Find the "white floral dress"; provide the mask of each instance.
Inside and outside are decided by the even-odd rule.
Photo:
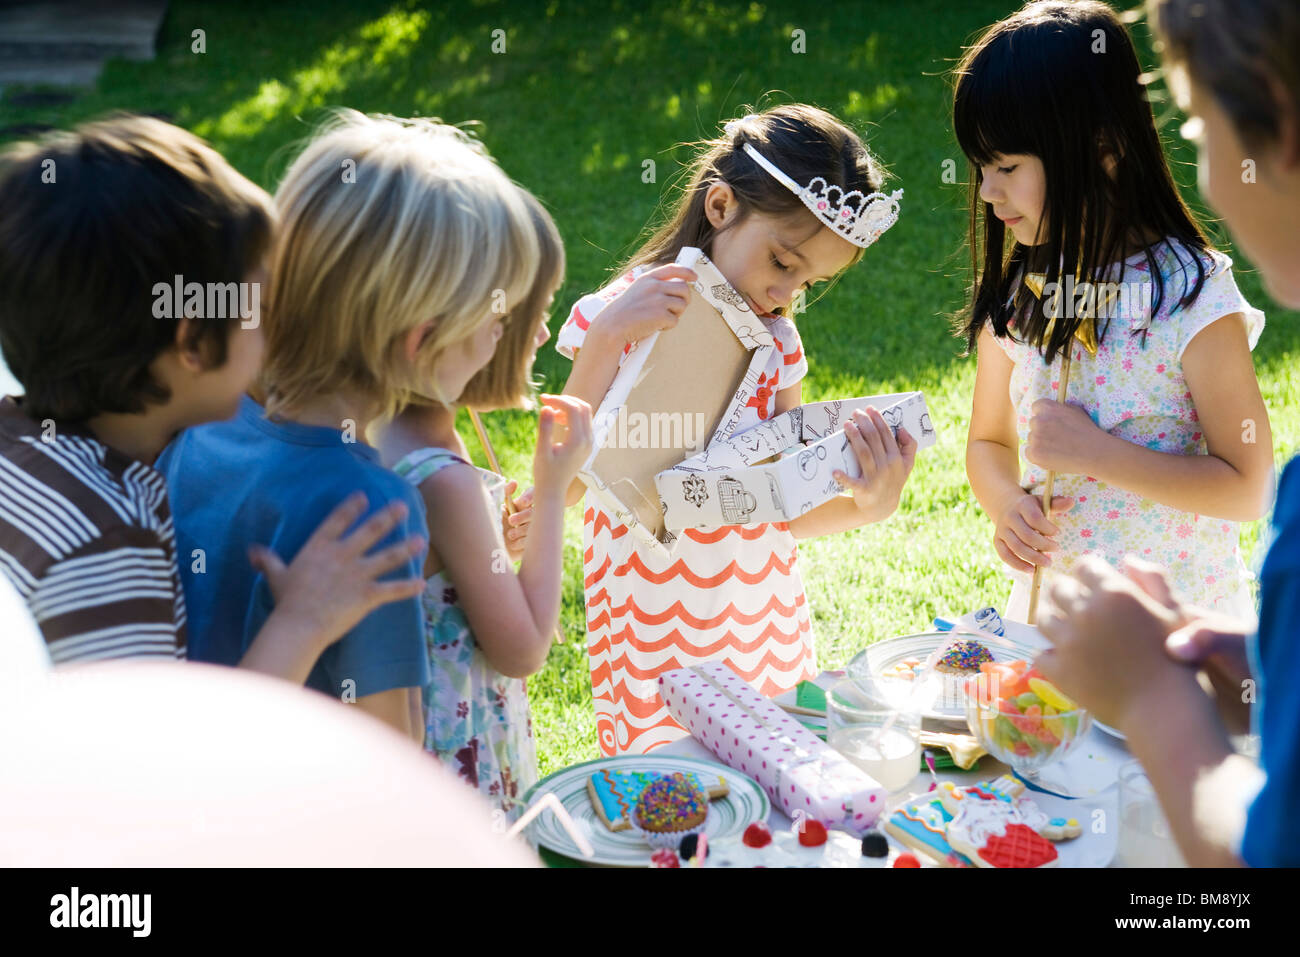
[[[1237,312],[1245,316],[1249,346],[1254,349],[1264,325],[1264,314],[1244,300],[1233,278],[1230,258],[1216,251],[1205,256],[1206,276],[1200,295],[1186,308],[1177,304],[1197,278],[1191,250],[1173,240],[1178,256],[1163,242],[1154,251],[1164,282],[1163,301],[1154,316],[1148,307],[1126,309],[1111,322],[1095,357],[1075,341],[1067,401],[1082,406],[1102,429],[1129,442],[1158,451],[1184,455],[1207,455],[1207,446],[1181,364],[1183,352],[1196,335],[1218,319]],[[1064,574],[1080,556],[1092,552],[1115,564],[1129,553],[1167,567],[1175,589],[1194,603],[1240,615],[1253,614],[1249,575],[1240,556],[1238,524],[1224,519],[1180,511],[1085,475],[1057,474],[1053,494],[1076,498],[1075,508],[1054,518],[1061,532],[1052,572]],[[1027,440],[1033,403],[1042,398],[1055,399],[1062,362],[1059,356],[1049,367],[1037,349],[1010,337],[996,340],[1015,364],[1009,387],[1022,447]],[[1007,611],[1010,618],[1023,621],[1027,612],[1029,576],[1013,574],[1015,582]],[[1120,282],[1140,284],[1151,281],[1144,253],[1126,259]],[[1026,461],[1022,486],[1040,494],[1046,471]]]
[[[478,646],[458,601],[454,583],[441,571],[428,578],[422,597],[426,639],[432,678],[422,695],[425,724],[425,747],[510,818],[517,816],[519,799],[537,779],[537,764],[525,680],[504,676],[491,667]],[[393,471],[416,487],[446,466],[468,462],[442,448],[426,448],[410,453],[396,464]],[[504,504],[504,480],[493,473],[479,470],[498,509]]]

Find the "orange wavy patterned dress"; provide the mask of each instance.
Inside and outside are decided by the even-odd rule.
[[[809,612],[797,564],[797,546],[785,522],[684,530],[669,556],[645,546],[617,519],[591,500],[585,507],[584,568],[589,657],[600,747],[604,755],[646,752],[688,734],[670,716],[657,691],[657,677],[664,672],[713,660],[725,661],[758,690],[768,696],[784,693],[817,673]],[[798,334],[789,318],[763,317],[777,345],[736,431],[752,428],[773,415],[776,392],[800,382],[808,370]],[[572,360],[597,312],[629,286],[641,270],[637,268],[596,293],[580,299],[561,328],[557,350]]]

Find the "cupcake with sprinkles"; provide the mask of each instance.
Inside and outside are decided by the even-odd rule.
[[[960,639],[953,642],[944,652],[934,666],[936,671],[951,675],[971,675],[979,672],[981,664],[994,661],[993,656],[985,646],[978,641]]]
[[[677,849],[686,835],[702,833],[709,811],[709,797],[681,772],[659,777],[650,783],[639,796],[633,814],[633,824],[651,847]]]

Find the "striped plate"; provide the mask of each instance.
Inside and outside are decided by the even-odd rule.
[[[722,777],[729,787],[728,795],[712,802],[705,833],[711,839],[741,834],[751,822],[767,820],[771,803],[762,788],[751,778],[720,763],[682,756],[657,756],[653,755],[629,755],[586,762],[563,769],[538,782],[524,796],[529,805],[546,793],[554,793],[596,850],[594,858],[584,859],[576,844],[553,813],[544,810],[527,828],[530,841],[566,857],[595,864],[644,867],[650,864],[651,850],[634,830],[609,831],[596,815],[587,790],[587,780],[594,773],[606,768],[625,771],[648,771],[668,774],[678,771],[695,771],[701,778]]]

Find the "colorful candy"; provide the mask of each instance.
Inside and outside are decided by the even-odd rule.
[[[1077,709],[1077,705],[1069,698],[1044,679],[1040,678],[1030,678],[1028,682],[1031,689],[1041,698],[1043,702],[1050,705],[1060,711],[1073,711]]]
[[[966,694],[978,696],[980,703],[989,709],[979,718],[984,735],[997,749],[1022,757],[1047,754],[1074,736],[1078,729],[1077,705],[1025,661],[1005,662],[987,662],[980,666],[980,674],[966,681]]]
[[[994,662],[992,655],[985,646],[974,640],[956,640],[948,647],[935,666],[937,671],[953,674],[970,674],[976,672],[982,664]]]
[[[762,848],[772,842],[772,834],[766,823],[756,820],[745,829],[742,839],[745,845],[754,848]]]
[[[813,847],[821,845],[827,841],[828,833],[824,824],[814,819],[803,818],[798,829],[798,839],[800,846]]]
[[[662,848],[655,851],[651,856],[651,867],[656,868],[680,868],[680,863],[677,852],[669,848]]]

